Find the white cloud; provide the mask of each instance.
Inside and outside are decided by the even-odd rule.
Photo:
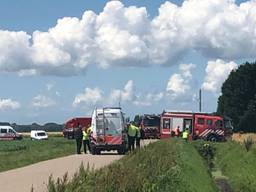
[[[0,99],[0,110],[14,110],[20,108],[20,103],[16,101],[14,101],[10,99]]]
[[[77,95],[74,100],[73,102],[73,106],[76,107],[80,105],[83,106],[83,105],[88,106],[92,106],[92,107],[102,101],[103,97],[102,95],[102,91],[98,88],[90,89],[92,88],[85,88],[85,92]]]
[[[168,1],[161,5],[158,15],[151,20],[145,7],[137,7],[133,6],[125,7],[121,1],[109,1],[104,8],[104,10],[98,14],[91,11],[85,11],[82,18],[70,17],[65,17],[58,20],[56,25],[44,32],[35,30],[31,36],[24,31],[16,32],[0,30],[0,71],[15,72],[21,75],[75,75],[84,72],[90,64],[95,64],[102,67],[106,67],[115,65],[128,66],[146,66],[150,64],[169,65],[174,65],[188,52],[192,50],[197,51],[210,58],[218,58],[231,60],[241,58],[255,58],[256,54],[256,31],[255,27],[256,23],[256,0],[248,1],[237,6],[234,0],[186,0],[180,7]]]
[[[104,95],[103,91],[101,89],[97,88],[85,88],[85,92],[76,96],[73,102],[73,107],[77,107],[80,105],[89,109],[90,107],[90,109],[96,106],[102,106],[100,105],[107,106],[119,106],[119,104],[124,105],[148,106],[150,106],[164,98],[165,93],[164,92],[154,93],[149,93],[143,94],[140,92],[136,92],[134,86],[134,84],[132,80],[127,81],[127,82],[122,89],[113,89],[108,95]]]
[[[46,86],[47,91],[53,90],[51,89],[54,87],[54,83],[47,83]]]
[[[117,89],[112,90],[109,96],[109,103],[112,104],[118,105],[120,101],[122,103],[124,102],[131,101],[135,99],[134,90],[133,81],[131,80],[129,80],[124,87],[123,90]]]
[[[44,108],[51,107],[56,105],[56,102],[52,99],[43,95],[39,95],[35,96],[32,100],[32,106],[40,108]]]
[[[37,75],[37,71],[34,69],[23,69],[19,71],[18,70],[18,74],[20,77],[27,76],[33,76]]]
[[[217,61],[209,61],[205,70],[206,73],[204,81],[202,85],[202,87],[204,90],[212,92],[218,94],[220,93],[220,91],[222,84],[227,78],[231,71],[237,68],[238,65],[232,61],[227,63],[224,61],[220,59],[215,60]]]
[[[191,70],[193,70],[196,66],[193,64],[181,64],[179,67],[179,73],[176,73],[171,76],[167,84],[166,91],[172,100],[186,98],[191,95],[192,77]]]
[[[139,93],[136,97],[136,99],[133,103],[134,105],[139,106],[151,106],[160,101],[163,99],[164,99],[165,94],[164,92],[161,92],[157,93],[147,93],[146,95],[140,94]]]

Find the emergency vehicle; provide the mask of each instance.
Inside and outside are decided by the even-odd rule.
[[[178,127],[181,133],[187,128],[189,132],[189,139],[203,139],[211,141],[223,141],[228,135],[229,137],[232,132],[233,127],[229,118],[224,118],[220,116],[208,113],[195,112],[185,111],[164,111],[161,116],[161,126],[160,130],[161,134],[161,138],[167,138],[171,136],[177,127]]]
[[[141,135],[142,139],[148,139],[152,138],[157,139],[155,138],[160,138],[160,115],[150,114],[144,114],[144,115],[140,117],[138,124],[138,125],[141,130]]]
[[[125,132],[126,127],[124,119],[124,115],[120,107],[115,108],[111,107],[107,107],[105,108],[97,108],[93,111],[92,118],[92,132],[90,136],[90,140],[91,152],[93,154],[100,154],[102,150],[103,151],[117,150],[118,154],[124,154],[126,153],[128,147],[127,136],[126,130]]]
[[[91,117],[75,117],[77,118],[73,118],[65,122],[67,123],[64,124],[63,131],[63,136],[66,138],[70,139],[74,139],[74,128],[78,127],[78,125],[82,126],[83,127],[87,127],[87,129],[90,125],[91,127]]]
[[[0,128],[0,140],[21,140],[23,138],[21,133],[16,132],[13,128],[14,127],[12,127],[8,125],[1,125]]]

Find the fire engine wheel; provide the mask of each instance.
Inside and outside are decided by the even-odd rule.
[[[100,155],[101,153],[101,151],[95,147],[91,147],[91,154],[93,155],[97,155],[95,154]]]
[[[207,139],[209,141],[213,142],[217,142],[219,139],[217,135],[211,134],[213,135],[209,135]]]
[[[91,154],[94,155],[96,154],[96,150],[94,146],[93,148],[91,145]]]

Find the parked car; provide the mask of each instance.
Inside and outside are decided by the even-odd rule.
[[[47,140],[48,138],[48,137],[47,133],[43,130],[32,130],[30,136],[31,136],[31,140]]]
[[[13,127],[12,127],[8,125],[1,125],[0,128],[0,140],[18,140],[22,139],[22,134],[19,133],[14,130]]]

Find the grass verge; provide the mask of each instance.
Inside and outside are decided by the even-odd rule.
[[[0,141],[0,172],[24,166],[42,161],[68,155],[74,153],[75,149],[75,145],[74,141],[58,137],[49,137],[49,139],[44,141],[32,141],[27,138],[22,139],[24,140],[10,141]]]
[[[221,143],[217,143],[213,146],[216,148],[216,155],[215,162],[219,168],[220,168],[224,175],[228,177],[229,178],[229,182],[232,188],[232,191],[237,192],[243,191],[250,192],[255,192],[256,188],[256,149],[254,144],[253,148],[249,151],[247,152],[244,146],[234,142],[228,141],[230,142]]]
[[[55,182],[52,178],[49,179],[48,190],[50,192],[76,192],[85,191],[110,192],[121,191],[132,192],[139,191],[152,192],[156,191],[197,192],[206,192],[217,191],[216,187],[211,178],[210,174],[207,170],[206,165],[201,157],[193,146],[180,140],[162,140],[155,143],[151,143],[146,147],[132,153],[104,168],[97,170],[91,170],[81,167],[79,172],[75,175],[71,181],[68,181],[66,177],[59,179]]]

